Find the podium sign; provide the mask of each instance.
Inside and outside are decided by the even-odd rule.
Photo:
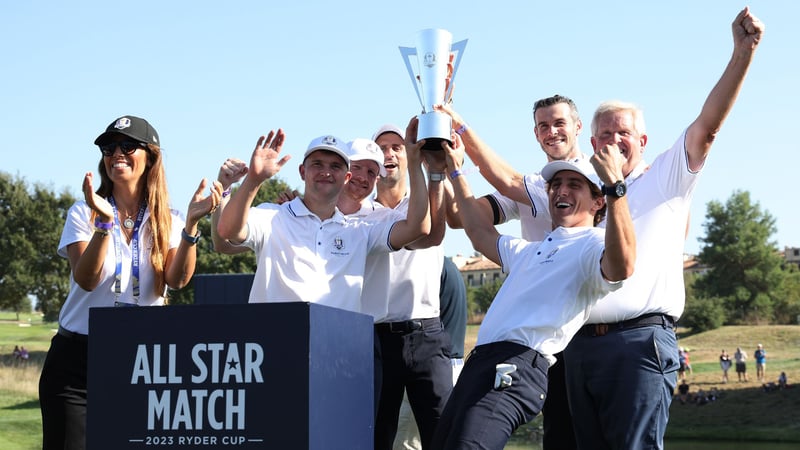
[[[373,449],[374,418],[373,385],[373,324],[370,316],[314,304],[296,302],[240,305],[195,305],[129,308],[94,308],[90,310],[87,427],[87,446],[90,450],[164,448],[307,449]]]

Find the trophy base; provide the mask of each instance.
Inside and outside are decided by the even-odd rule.
[[[441,143],[446,141],[449,145],[453,143],[448,139],[446,139],[435,137],[430,138],[425,138],[425,143],[422,147],[421,150],[438,151],[442,151],[443,149]]]
[[[442,151],[441,142],[446,141],[452,145],[452,141],[450,139],[452,130],[451,119],[448,115],[437,111],[424,113],[419,116],[418,134],[417,139],[426,141],[422,148],[423,150]]]

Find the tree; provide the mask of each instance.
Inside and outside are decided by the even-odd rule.
[[[68,291],[69,270],[67,261],[56,254],[57,247],[67,210],[75,199],[66,192],[58,196],[43,186],[37,184],[32,195],[24,180],[0,172],[0,307],[18,312],[30,308],[30,296],[36,297],[47,319],[55,320]]]
[[[470,287],[468,290],[468,306],[470,316],[481,315],[485,313],[489,308],[496,295],[503,283],[503,280],[498,279],[491,282],[488,282],[478,287]]]
[[[35,259],[30,261],[30,272],[33,278],[33,283],[29,293],[38,299],[38,308],[43,313],[45,321],[56,321],[61,308],[66,299],[69,292],[69,281],[70,269],[68,260],[58,255],[56,251],[69,208],[77,201],[72,195],[65,191],[58,197],[51,191],[40,185],[35,185],[32,200],[36,206],[37,214],[27,220],[35,225],[29,235],[31,239],[37,243],[40,250],[35,253]],[[40,213],[47,210],[47,214]]]
[[[774,287],[772,292],[776,300],[773,306],[773,314],[775,323],[782,324],[797,324],[800,319],[800,270],[795,266],[790,264],[784,268],[785,276],[780,284]]]
[[[211,223],[209,217],[201,220],[197,226],[204,238],[197,245],[198,256],[195,274],[251,273],[255,271],[256,265],[255,254],[251,251],[233,255],[227,255],[215,251],[210,236]],[[274,203],[277,199],[279,194],[290,189],[288,185],[281,179],[272,178],[266,181],[261,187],[254,201],[255,206],[262,203]],[[188,285],[182,289],[169,292],[169,304],[194,304],[194,282],[190,281]]]
[[[26,222],[26,218],[31,217],[34,206],[30,199],[24,180],[16,179],[5,173],[0,173],[0,307],[19,313],[24,306],[30,304],[27,300],[29,288],[32,284],[32,278],[26,263],[35,257],[36,247],[33,240],[28,237],[26,231],[30,232],[35,227],[33,223]]]
[[[688,273],[685,278],[686,294],[686,302],[684,311],[679,320],[679,325],[691,328],[695,332],[700,332],[718,328],[723,325],[726,317],[723,300],[718,297],[698,297],[694,295],[694,283],[696,280],[696,276]]]
[[[699,239],[705,244],[698,255],[699,260],[711,269],[694,283],[697,298],[721,299],[727,313],[727,322],[735,324],[769,322],[773,320],[774,308],[777,302],[775,287],[783,285],[787,272],[782,269],[783,258],[770,238],[776,231],[774,218],[766,211],[762,212],[758,203],[753,203],[747,191],[735,191],[725,204],[714,201],[708,203],[705,223],[706,235]]]

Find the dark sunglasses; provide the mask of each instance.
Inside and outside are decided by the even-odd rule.
[[[139,148],[146,148],[146,144],[138,142],[130,141],[121,141],[119,142],[114,142],[103,144],[98,145],[103,155],[108,157],[113,155],[117,147],[119,147],[123,155],[129,155],[136,151]]]

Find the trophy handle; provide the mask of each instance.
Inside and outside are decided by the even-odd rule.
[[[468,40],[467,39],[451,44],[451,52],[456,52],[454,60],[453,72],[452,72],[448,89],[445,95],[445,102],[449,101],[451,97],[455,79],[460,63],[462,57]],[[420,95],[418,90],[418,96]]]
[[[420,103],[424,111],[424,102],[420,90],[419,85],[419,81],[415,72],[411,64],[409,57],[412,56],[416,56],[417,52],[416,48],[410,47],[399,47],[402,56],[404,61],[409,75],[411,79]]]

